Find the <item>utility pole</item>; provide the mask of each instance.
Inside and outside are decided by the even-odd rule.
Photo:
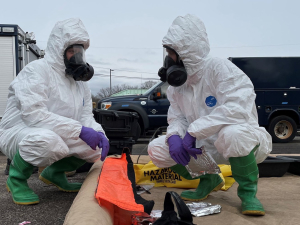
[[[111,80],[111,72],[115,70],[110,69],[110,97],[112,95],[112,91]]]

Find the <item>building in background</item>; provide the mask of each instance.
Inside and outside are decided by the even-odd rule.
[[[28,63],[32,61],[43,57],[44,52],[38,48],[34,39],[34,34],[32,33],[25,32],[17,25],[4,24],[0,24],[0,117],[1,119],[6,108],[7,99],[8,95],[8,88],[10,84],[17,75]]]

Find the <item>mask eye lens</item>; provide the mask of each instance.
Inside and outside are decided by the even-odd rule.
[[[74,54],[74,49],[72,47],[70,50],[69,48],[67,52],[70,54]]]
[[[73,50],[74,54],[83,55],[84,55],[84,48],[81,46],[73,46]]]

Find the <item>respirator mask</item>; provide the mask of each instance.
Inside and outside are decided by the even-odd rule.
[[[179,55],[172,49],[168,47],[164,46],[165,47],[170,51],[172,51],[176,54],[177,58],[176,63],[168,54],[165,58],[163,67],[160,68],[158,72],[161,81],[166,82],[167,82],[172,86],[177,87],[182,85],[186,82],[187,78],[187,73],[184,67],[182,60],[180,60]]]
[[[86,62],[85,55],[85,51],[82,45],[77,44],[69,46],[65,51],[64,54],[64,62],[66,67],[65,71],[67,75],[69,75],[73,77],[75,81],[87,81],[91,79],[93,77],[94,71],[93,67]],[[69,59],[67,58],[71,56]]]

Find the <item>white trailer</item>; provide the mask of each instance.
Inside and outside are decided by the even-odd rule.
[[[10,84],[17,75],[25,66],[27,64],[32,61],[40,58],[43,56],[42,52],[36,45],[36,41],[32,39],[34,39],[33,33],[24,32],[18,25],[0,24],[0,120],[5,112],[8,94],[8,88]]]

